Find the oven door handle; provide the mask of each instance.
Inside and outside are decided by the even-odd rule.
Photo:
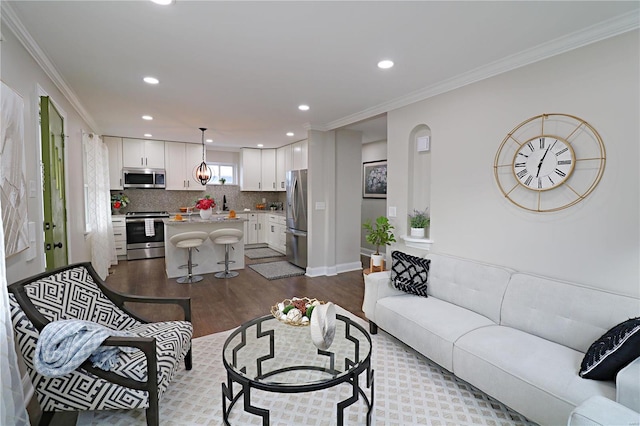
[[[125,219],[125,223],[143,223],[147,220],[145,219]],[[162,218],[153,218],[155,224],[156,223],[161,223],[163,222]]]

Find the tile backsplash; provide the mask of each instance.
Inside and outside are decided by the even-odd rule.
[[[201,198],[208,194],[213,198],[216,204],[216,209],[222,209],[224,196],[229,210],[241,211],[246,208],[253,209],[265,199],[267,210],[270,203],[284,203],[286,199],[286,192],[268,192],[240,191],[239,185],[216,185],[207,187],[202,191],[170,191],[162,189],[127,189],[119,191],[111,191],[111,194],[123,193],[127,195],[131,202],[126,207],[121,209],[120,213],[147,211],[159,211],[178,212],[180,207],[194,206],[197,199]]]

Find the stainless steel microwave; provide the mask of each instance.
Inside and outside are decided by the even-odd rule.
[[[165,188],[165,170],[161,169],[122,169],[123,181],[123,188]]]

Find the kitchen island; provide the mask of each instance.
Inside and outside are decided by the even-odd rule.
[[[197,216],[193,216],[189,219],[177,220],[173,217],[164,219],[165,251],[165,257],[166,273],[168,278],[177,278],[188,274],[185,268],[180,269],[180,265],[186,265],[188,253],[186,249],[180,249],[171,244],[170,237],[184,232],[203,231],[209,234],[215,230],[229,228],[244,231],[245,218],[238,218],[230,219],[223,215],[214,215],[210,219],[204,220]],[[197,250],[193,250],[193,263],[199,265],[193,267],[193,275],[200,275],[224,271],[225,246],[215,244],[208,238]],[[244,269],[244,244],[242,240],[240,242],[231,246],[229,259],[236,262],[229,265],[230,270]]]

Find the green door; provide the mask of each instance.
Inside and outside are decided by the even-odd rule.
[[[45,246],[46,270],[51,270],[68,264],[67,254],[66,221],[64,147],[65,141],[63,119],[50,101],[49,97],[43,96],[40,103],[43,176],[44,224]]]

